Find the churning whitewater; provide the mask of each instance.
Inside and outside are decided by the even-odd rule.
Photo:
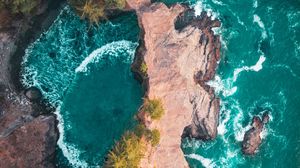
[[[133,13],[127,14],[120,18],[115,19],[110,22],[104,23],[99,27],[92,27],[87,23],[79,19],[69,7],[65,7],[62,11],[49,30],[27,48],[23,63],[23,77],[22,82],[26,87],[34,86],[40,89],[45,97],[52,106],[56,107],[56,114],[59,121],[58,127],[60,133],[60,137],[58,141],[58,150],[57,165],[60,167],[88,167],[100,165],[103,163],[105,155],[114,143],[126,129],[130,128],[134,124],[133,115],[141,104],[142,90],[130,71],[130,65],[132,62],[137,45],[139,31],[137,23],[136,17]]]

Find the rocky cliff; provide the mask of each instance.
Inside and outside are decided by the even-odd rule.
[[[218,37],[213,34],[212,27],[220,26],[219,21],[213,21],[204,13],[197,17],[194,16],[194,11],[185,6],[178,4],[169,8],[162,3],[155,3],[151,5],[145,5],[136,9],[141,31],[141,41],[136,53],[135,61],[133,64],[133,69],[137,74],[141,62],[145,62],[147,66],[147,76],[139,75],[146,87],[146,97],[152,99],[157,98],[161,99],[164,105],[165,113],[163,117],[158,121],[154,121],[146,125],[151,129],[156,128],[160,130],[161,134],[160,144],[154,148],[149,147],[146,156],[141,163],[141,167],[154,167],[163,168],[188,167],[181,148],[181,140],[185,137],[192,137],[204,140],[209,140],[216,137],[219,114],[219,100],[215,97],[213,89],[206,85],[206,81],[213,78],[219,57],[220,42]]]
[[[36,100],[32,101],[25,96],[25,90],[20,83],[20,65],[24,51],[28,44],[38,36],[46,28],[52,23],[58,13],[58,6],[60,2],[56,1],[49,2],[44,0],[40,0],[36,9],[32,13],[24,15],[22,14],[12,14],[7,10],[1,8],[0,15],[0,101],[0,167],[6,168],[15,167],[29,168],[33,167],[37,168],[50,167],[55,167],[53,163],[57,139],[58,139],[58,132],[56,128],[56,117],[52,114],[45,115],[48,110],[44,108],[40,100],[39,94],[35,94],[29,90],[26,95]],[[49,3],[53,7],[49,10]]]

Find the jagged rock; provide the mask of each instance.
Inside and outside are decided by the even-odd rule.
[[[60,2],[59,0],[48,1],[46,0],[38,0],[38,5],[36,9],[29,14],[25,15],[14,15],[4,10],[0,10],[0,114],[0,167],[6,168],[15,167],[29,168],[34,167],[41,168],[48,167],[54,167],[53,161],[58,135],[58,131],[56,128],[56,120],[54,114],[43,116],[39,115],[33,116],[32,113],[45,113],[41,107],[37,108],[40,104],[30,102],[26,97],[35,100],[41,99],[41,93],[37,90],[32,88],[23,93],[24,89],[20,83],[20,64],[24,55],[24,51],[28,44],[50,25],[55,18],[55,15],[59,14],[57,9]],[[47,9],[48,3],[52,4],[51,9]]]
[[[36,101],[41,99],[42,98],[42,94],[40,90],[38,88],[34,87],[31,87],[27,89],[26,88],[25,95],[30,101]]]
[[[269,118],[268,113],[264,113],[262,117],[263,119],[263,120],[258,116],[254,116],[252,120],[252,128],[245,133],[244,138],[242,144],[242,150],[244,154],[249,155],[253,155],[259,147],[262,142],[261,136],[260,135],[263,129],[265,123],[266,124],[268,122]]]
[[[141,167],[188,167],[181,148],[182,135],[206,140],[214,138],[217,134],[217,127],[219,115],[219,100],[214,95],[214,91],[204,83],[213,78],[219,57],[220,42],[218,37],[213,34],[211,27],[215,26],[204,13],[201,17],[193,18],[188,22],[181,22],[181,28],[175,26],[183,15],[192,10],[185,6],[177,4],[169,8],[162,3],[155,3],[150,6],[144,6],[137,9],[137,13],[141,32],[140,44],[137,50],[135,59],[132,66],[135,73],[142,61],[146,63],[148,68],[147,77],[144,81],[146,88],[146,95],[151,99],[156,98],[160,98],[164,104],[165,114],[160,120],[146,124],[150,129],[157,128],[161,131],[161,140],[159,145],[154,149],[150,150],[146,153],[146,157],[142,160]],[[191,130],[183,132],[185,127]],[[205,20],[205,24],[201,23]]]
[[[13,167],[22,167],[27,168],[31,167],[40,168],[49,168],[54,167],[53,163],[54,159],[55,147],[58,137],[57,131],[55,131],[56,127],[55,121],[55,117],[51,116],[41,116],[37,118],[24,125],[19,127],[10,134],[5,137],[0,137],[0,167],[6,168]]]

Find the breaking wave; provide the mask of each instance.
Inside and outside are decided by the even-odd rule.
[[[132,62],[134,55],[135,51],[134,48],[136,48],[138,44],[129,41],[121,40],[123,41],[118,41],[107,44],[98,49],[94,51],[87,57],[84,60],[75,70],[76,73],[81,72],[86,72],[88,68],[88,64],[93,63],[99,64],[101,59],[103,59],[105,55],[106,56],[109,55],[109,57],[105,57],[106,60],[107,59],[113,59],[112,57],[120,56],[124,55],[120,53],[129,53],[127,54],[130,56],[125,55],[127,56],[123,58],[122,61],[128,63]]]
[[[215,163],[210,159],[205,158],[200,155],[196,154],[188,154],[190,155],[185,155],[185,157],[197,160],[206,168],[212,168],[216,167]]]

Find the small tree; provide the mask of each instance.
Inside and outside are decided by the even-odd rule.
[[[98,25],[100,19],[105,17],[105,4],[100,1],[99,2],[95,2],[92,0],[87,0],[84,5],[80,7],[77,7],[77,11],[78,10],[82,13],[81,18],[85,18],[89,20],[91,22],[89,23],[94,23]]]
[[[147,64],[144,62],[142,62],[140,66],[140,72],[144,74],[142,75],[146,75],[148,70]]]
[[[158,145],[160,141],[160,133],[158,129],[155,129],[151,131],[151,144],[153,147]]]
[[[105,2],[108,8],[116,8],[121,9],[125,8],[126,2],[126,0],[105,0]]]
[[[119,142],[117,142],[113,149],[109,152],[107,160],[105,163],[104,167],[107,168],[138,168],[141,160],[144,155],[145,149],[146,151],[146,146],[143,140],[136,135],[135,133],[131,132],[127,132],[121,139]]]
[[[160,99],[155,99],[149,100],[151,99],[145,99],[144,102],[142,109],[144,112],[149,113],[150,117],[154,120],[159,120],[164,114],[164,110],[163,105]]]

